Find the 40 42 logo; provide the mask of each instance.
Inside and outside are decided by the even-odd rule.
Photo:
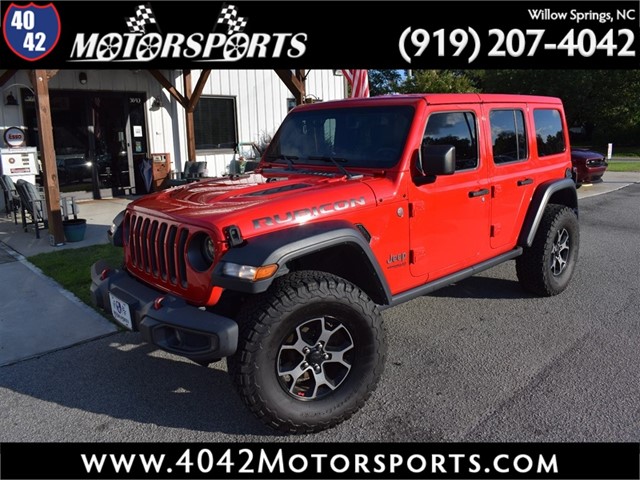
[[[11,3],[6,10],[2,26],[4,38],[10,49],[21,58],[28,61],[36,61],[48,55],[55,47],[60,37],[61,27],[58,11],[52,3],[42,6],[31,3],[25,6],[21,6]]]

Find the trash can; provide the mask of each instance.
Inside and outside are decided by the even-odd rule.
[[[82,241],[84,238],[86,230],[86,219],[72,219],[68,220],[63,220],[63,228],[65,237],[68,242],[75,242]]]

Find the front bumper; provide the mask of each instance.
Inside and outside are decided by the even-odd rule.
[[[607,169],[607,166],[585,166],[578,176],[579,180],[583,183],[587,183],[592,182],[598,180],[603,176]]]
[[[166,351],[186,357],[198,363],[207,363],[234,354],[237,348],[238,336],[238,324],[233,320],[188,304],[182,299],[156,290],[140,282],[126,272],[111,269],[105,261],[97,261],[91,268],[91,299],[93,304],[111,314],[110,292],[128,305],[134,330],[139,331],[147,342],[151,343]],[[160,305],[155,302],[160,297],[164,297]],[[102,279],[102,273],[106,269],[109,273]]]

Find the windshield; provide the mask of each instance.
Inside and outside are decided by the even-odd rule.
[[[320,163],[332,159],[350,167],[391,168],[398,162],[404,146],[414,112],[413,107],[408,106],[346,108],[293,112],[286,118],[266,153],[266,158],[271,161],[290,160],[294,163]]]

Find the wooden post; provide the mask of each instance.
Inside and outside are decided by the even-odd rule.
[[[196,160],[195,127],[193,111],[185,107],[186,119],[187,148],[188,154],[188,160],[192,162]],[[192,94],[191,74],[191,70],[183,70],[184,93],[185,99],[190,99]]]
[[[299,106],[304,103],[306,95],[306,75],[304,69],[296,69],[295,72],[295,76],[298,81],[299,88],[299,92],[296,97],[296,101]]]
[[[159,70],[149,70],[150,74],[169,92],[171,96],[175,98],[179,104],[185,108],[187,108],[188,101],[171,83]]]
[[[189,98],[188,104],[186,108],[189,110],[194,111],[204,89],[204,87],[211,73],[211,69],[206,69],[200,71],[200,76],[196,85],[195,89]]]
[[[306,95],[305,80],[305,75],[304,70],[280,70],[276,69],[275,72],[293,95],[297,105],[302,104]]]
[[[42,159],[43,175],[43,183],[47,208],[50,241],[54,245],[64,244],[64,235],[60,205],[60,195],[58,183],[55,150],[54,145],[48,83],[49,76],[47,70],[32,70],[32,83],[34,87],[37,104],[36,113]]]
[[[196,161],[196,155],[194,111],[211,72],[211,69],[205,69],[201,71],[199,79],[194,90],[192,89],[191,70],[183,70],[183,74],[184,94],[180,94],[167,78],[158,70],[149,70],[150,74],[160,83],[185,110],[186,120],[187,148],[188,156],[188,161]]]

